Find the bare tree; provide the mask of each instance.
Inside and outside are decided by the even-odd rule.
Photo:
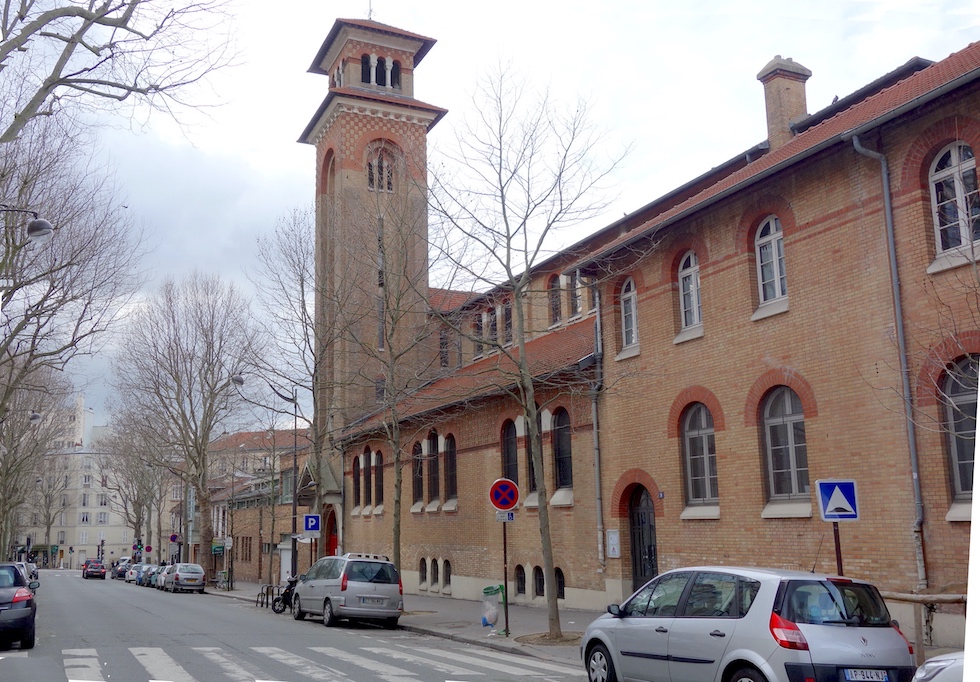
[[[543,377],[537,375],[529,360],[525,344],[536,330],[528,329],[527,299],[532,286],[535,265],[547,258],[546,245],[555,242],[561,229],[575,226],[597,215],[606,205],[598,197],[623,156],[612,156],[601,164],[597,160],[601,135],[590,123],[588,106],[580,100],[569,111],[557,106],[546,94],[536,98],[526,84],[515,81],[505,67],[482,81],[475,103],[478,118],[463,126],[446,166],[459,172],[454,178],[432,171],[431,209],[443,231],[431,240],[439,261],[446,265],[439,273],[451,288],[491,289],[513,306],[509,333],[476,337],[457,317],[443,317],[444,324],[453,325],[457,333],[499,354],[495,369],[507,378],[498,384],[518,403],[524,416],[539,499],[549,500],[543,466],[539,419]],[[540,504],[538,515],[549,616],[549,637],[561,638],[548,505]]]
[[[34,118],[70,112],[68,107],[102,109],[128,103],[134,112],[139,105],[173,114],[175,106],[186,106],[185,92],[211,72],[229,64],[234,55],[229,48],[230,18],[225,0],[159,2],[155,0],[4,0],[0,17],[0,66],[4,79],[0,84],[5,103],[0,106],[0,144],[14,141]]]
[[[212,473],[209,447],[222,425],[229,425],[240,402],[236,386],[241,368],[254,364],[256,338],[247,299],[232,285],[223,284],[217,277],[195,273],[180,282],[167,280],[156,295],[145,301],[132,315],[114,362],[114,375],[122,406],[129,412],[142,415],[149,438],[161,448],[154,455],[175,453],[184,466],[174,471],[193,488],[199,516],[201,549],[209,552],[213,535],[209,478]],[[157,461],[160,466],[172,466],[172,460]]]

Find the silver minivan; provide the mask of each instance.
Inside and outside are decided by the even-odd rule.
[[[403,611],[403,589],[401,580],[393,563],[383,556],[372,554],[347,553],[342,556],[323,557],[312,566],[307,573],[299,577],[293,602],[293,617],[299,621],[307,614],[321,615],[326,626],[333,626],[340,618],[371,620],[381,620],[388,628],[395,628]]]
[[[620,605],[615,604],[586,628],[581,645],[581,654],[590,682],[669,682],[697,680],[707,682],[910,682],[915,671],[913,648],[893,621],[877,588],[866,581],[792,570],[709,566],[677,569],[660,574]]]

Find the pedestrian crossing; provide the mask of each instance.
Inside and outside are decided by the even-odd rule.
[[[493,680],[532,680],[536,682],[557,682],[586,676],[583,668],[474,646],[442,647],[423,641],[412,643],[388,642],[384,647],[373,641],[349,650],[328,646],[312,646],[290,650],[274,646],[243,647],[239,649],[208,646],[114,647],[109,650],[89,649],[65,649],[61,651],[66,682],[115,682],[121,678],[129,682],[213,682],[220,680],[239,682],[343,682],[374,680],[378,682],[489,682]]]

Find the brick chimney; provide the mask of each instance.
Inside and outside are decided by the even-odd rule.
[[[813,74],[810,70],[788,58],[777,55],[760,72],[757,77],[764,85],[770,151],[777,149],[791,140],[794,135],[790,129],[790,123],[807,115],[805,88],[805,82]]]

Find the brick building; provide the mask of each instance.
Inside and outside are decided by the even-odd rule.
[[[980,308],[973,246],[980,237],[980,212],[973,150],[980,146],[980,43],[938,62],[914,59],[818,113],[806,112],[806,67],[776,56],[761,72],[769,138],[534,267],[531,292],[522,306],[528,355],[538,376],[547,494],[539,496],[528,468],[524,421],[503,379],[508,353],[490,351],[480,338],[509,343],[515,307],[506,287],[470,296],[427,289],[424,135],[446,112],[413,98],[414,70],[435,41],[373,21],[337,20],[310,70],[330,76],[330,91],[300,140],[317,146],[318,247],[321,283],[318,313],[331,366],[318,423],[339,427],[344,482],[341,545],[344,550],[392,552],[394,479],[406,480],[399,517],[402,573],[406,590],[473,598],[502,575],[502,532],[488,501],[489,484],[504,474],[523,489],[516,521],[507,525],[509,591],[516,602],[544,602],[537,514],[547,504],[552,525],[558,595],[564,604],[594,608],[621,599],[656,572],[689,564],[742,564],[837,570],[832,525],[822,520],[815,481],[853,478],[859,493],[860,519],[839,525],[844,571],[898,592],[963,592],[966,584],[972,485]],[[425,307],[471,322],[464,336],[447,336]],[[400,294],[397,320],[391,315],[393,290]],[[391,452],[393,425],[403,451]],[[402,362],[385,365],[399,350]]]

